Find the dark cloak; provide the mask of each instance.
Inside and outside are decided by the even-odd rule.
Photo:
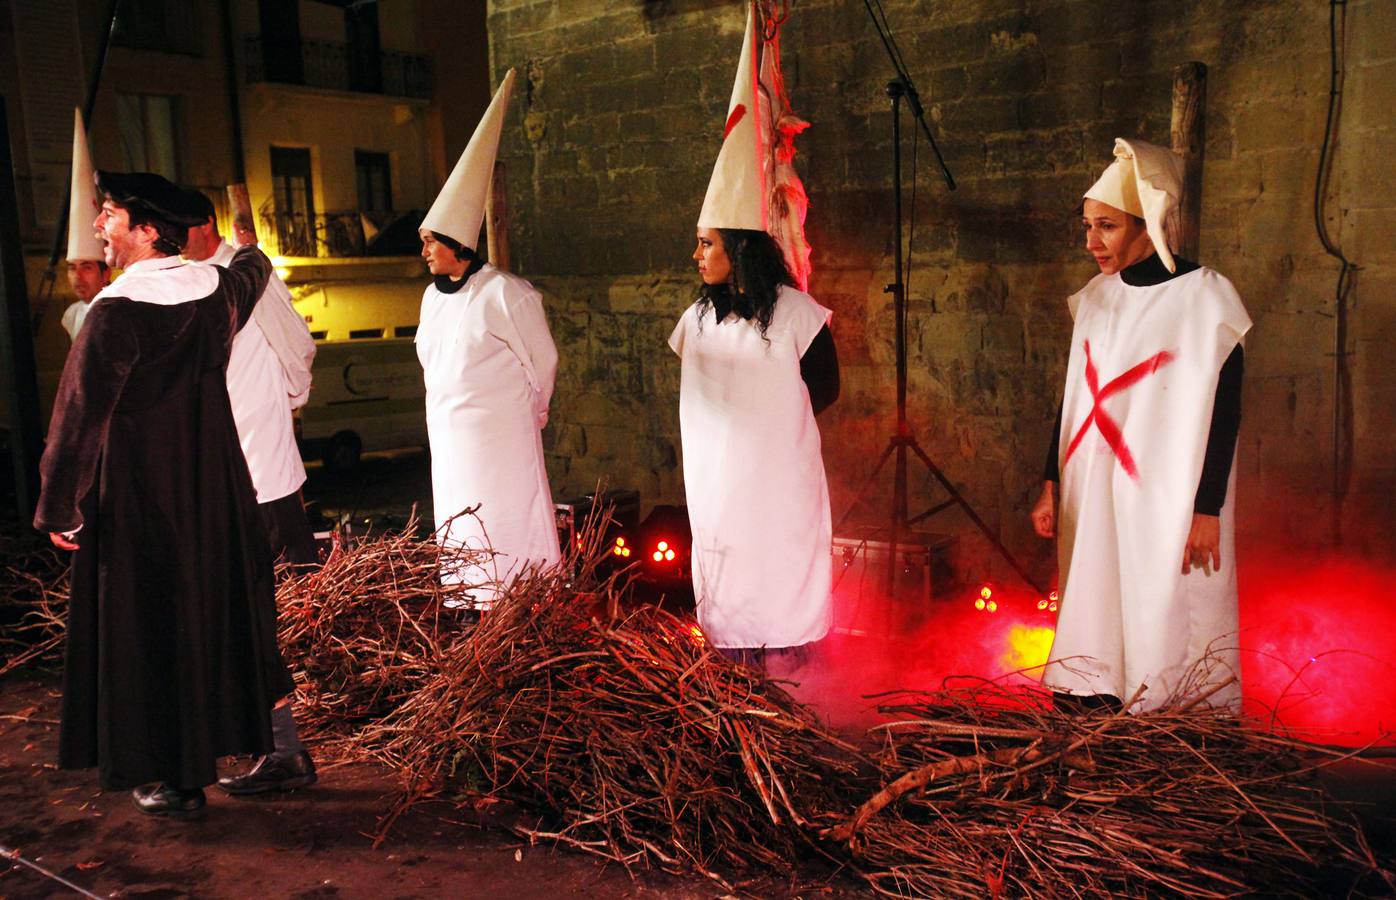
[[[245,247],[219,275],[217,290],[205,297],[167,306],[104,294],[92,307],[64,366],[41,467],[43,486],[34,525],[42,531],[64,532],[81,525],[73,562],[72,599],[68,623],[59,758],[61,768],[98,768],[102,787],[117,790],[159,780],[188,790],[214,782],[218,756],[271,751],[270,709],[293,685],[277,646],[272,562],[249,473],[238,440],[224,379],[232,338],[250,315],[272,268],[260,251]]]

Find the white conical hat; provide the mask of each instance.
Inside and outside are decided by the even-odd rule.
[[[516,72],[511,68],[505,75],[503,80],[451,174],[420,226],[419,233],[435,232],[452,238],[471,250],[476,249],[485,212],[486,197],[491,180],[504,120],[512,92]]]
[[[756,35],[754,4],[748,4],[745,34],[724,130],[724,140],[718,156],[697,223],[699,227],[743,229],[766,231],[768,227],[768,196],[766,186],[766,149],[763,145],[763,133],[758,121],[761,111],[757,104],[758,60],[761,44]]]
[[[1117,138],[1114,149],[1115,161],[1083,196],[1106,204],[1143,219],[1152,243],[1161,260],[1170,272],[1176,271],[1176,265],[1170,251],[1169,242],[1170,229],[1177,229],[1176,217],[1182,193],[1184,165],[1180,157],[1168,149],[1142,141]]]
[[[68,224],[67,260],[104,260],[103,244],[96,236],[93,224],[99,210],[96,194],[94,175],[81,109],[75,108],[70,204]]]

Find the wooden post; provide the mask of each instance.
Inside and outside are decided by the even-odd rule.
[[[247,188],[244,183],[227,184],[226,191],[229,203],[229,213],[231,222],[232,238],[231,244],[236,247],[257,243],[257,237],[254,217]]]
[[[486,235],[489,262],[500,270],[509,271],[510,265],[508,229],[507,190],[505,180],[505,167],[503,161],[496,161],[494,167],[486,201]]]
[[[1197,262],[1199,257],[1202,174],[1205,144],[1206,65],[1195,61],[1180,65],[1174,69],[1171,123],[1171,149],[1182,157],[1184,164],[1184,182],[1179,221],[1178,255]]]

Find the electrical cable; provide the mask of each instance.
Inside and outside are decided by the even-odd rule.
[[[92,900],[104,900],[99,896],[69,881],[32,861],[26,859],[17,851],[0,844],[0,856],[27,867],[81,895]]]
[[[1342,505],[1345,498],[1344,467],[1345,407],[1350,401],[1349,383],[1350,375],[1347,346],[1347,300],[1357,266],[1347,259],[1340,247],[1330,236],[1324,218],[1324,195],[1330,178],[1332,146],[1340,113],[1345,71],[1345,55],[1342,51],[1342,36],[1345,31],[1346,0],[1330,0],[1329,21],[1330,77],[1329,101],[1315,184],[1313,209],[1316,232],[1326,253],[1339,261],[1340,268],[1335,288],[1334,383],[1332,439],[1332,535],[1335,546],[1342,543]]]

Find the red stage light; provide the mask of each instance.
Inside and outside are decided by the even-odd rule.
[[[986,606],[986,601],[982,596],[975,599],[974,605],[977,610],[984,610]]]
[[[669,549],[669,545],[667,541],[662,540],[657,543],[657,549],[660,551],[665,551]]]
[[[662,561],[663,559],[663,552],[656,550],[652,555],[652,559],[657,562]]]
[[[997,605],[996,601],[990,600],[986,603],[987,612],[994,613],[997,609]]]
[[[1037,604],[1037,608],[1040,610],[1047,610],[1048,606],[1048,599],[1040,599]]]
[[[664,552],[664,557],[666,561],[672,561],[675,557],[675,552],[671,549],[669,549]]]

